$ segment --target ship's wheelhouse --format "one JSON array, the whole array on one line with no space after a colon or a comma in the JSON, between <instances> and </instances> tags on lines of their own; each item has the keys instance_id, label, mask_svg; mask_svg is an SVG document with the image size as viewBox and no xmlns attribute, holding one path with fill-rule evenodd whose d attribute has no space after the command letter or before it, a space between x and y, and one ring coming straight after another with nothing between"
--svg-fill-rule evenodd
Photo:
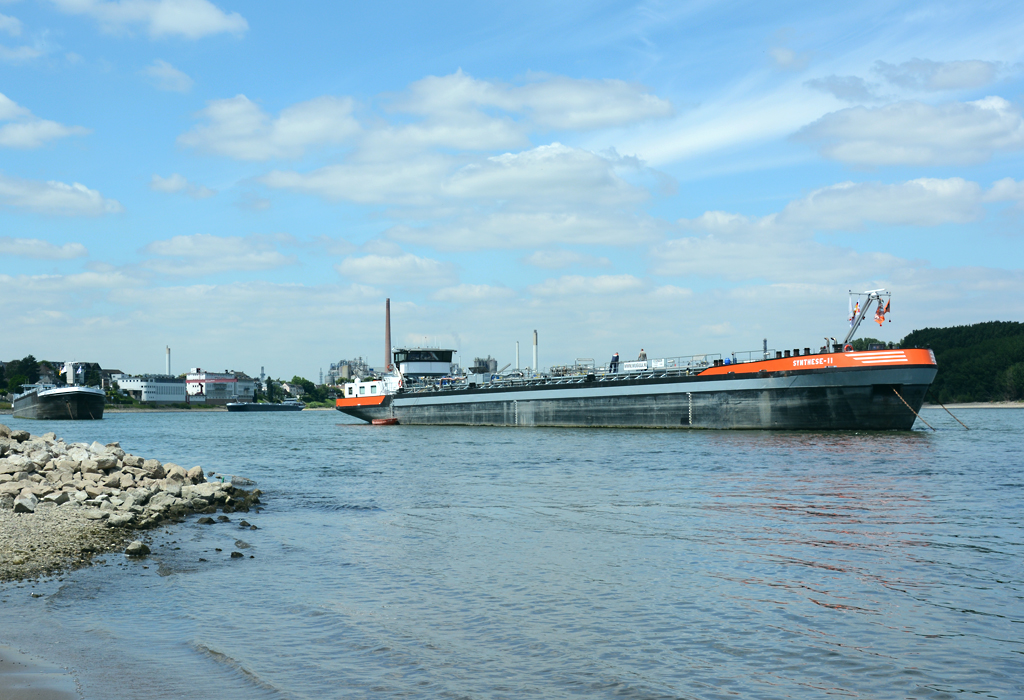
<instances>
[{"instance_id":1,"label":"ship's wheelhouse","mask_svg":"<svg viewBox=\"0 0 1024 700\"><path fill-rule=\"evenodd\" d=\"M444 376L450 374L452 358L455 351L450 349L428 348L398 348L393 353L394 365L398 368L402 375L413 377L422 376Z\"/></svg>"}]
</instances>

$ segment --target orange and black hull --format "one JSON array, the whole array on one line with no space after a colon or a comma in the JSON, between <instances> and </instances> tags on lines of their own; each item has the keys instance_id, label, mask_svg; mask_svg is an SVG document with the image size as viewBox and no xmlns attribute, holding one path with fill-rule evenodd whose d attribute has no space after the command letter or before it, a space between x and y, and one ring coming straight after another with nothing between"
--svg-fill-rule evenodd
<instances>
[{"instance_id":1,"label":"orange and black hull","mask_svg":"<svg viewBox=\"0 0 1024 700\"><path fill-rule=\"evenodd\" d=\"M660 372L606 375L508 385L463 388L426 392L408 392L365 400L339 399L337 409L368 422L376 418L397 418L401 424L679 428L704 429L843 430L910 430L936 372L934 357L927 349L868 353L833 353L712 367L695 374Z\"/></svg>"}]
</instances>

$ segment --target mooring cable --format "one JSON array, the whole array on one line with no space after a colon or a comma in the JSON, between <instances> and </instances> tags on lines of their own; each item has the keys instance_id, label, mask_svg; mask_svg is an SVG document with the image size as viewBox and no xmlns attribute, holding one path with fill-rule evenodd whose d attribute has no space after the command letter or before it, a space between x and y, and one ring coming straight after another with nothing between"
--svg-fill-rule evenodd
<instances>
[{"instance_id":1,"label":"mooring cable","mask_svg":"<svg viewBox=\"0 0 1024 700\"><path fill-rule=\"evenodd\" d=\"M897 389L893 387L894 392L900 399L912 412L912 413L928 427L934 431L935 431L935 428L929 424L911 407L899 393Z\"/></svg>"},{"instance_id":2,"label":"mooring cable","mask_svg":"<svg viewBox=\"0 0 1024 700\"><path fill-rule=\"evenodd\" d=\"M961 421L953 414L943 404L939 403L940 406L951 416L967 430L971 429Z\"/></svg>"}]
</instances>

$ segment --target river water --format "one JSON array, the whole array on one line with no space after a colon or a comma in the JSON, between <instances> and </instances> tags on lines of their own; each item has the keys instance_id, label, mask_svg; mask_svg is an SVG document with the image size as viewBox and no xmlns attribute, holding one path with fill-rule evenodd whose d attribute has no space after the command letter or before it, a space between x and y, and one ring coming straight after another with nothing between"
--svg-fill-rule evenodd
<instances>
[{"instance_id":1,"label":"river water","mask_svg":"<svg viewBox=\"0 0 1024 700\"><path fill-rule=\"evenodd\" d=\"M84 698L600 698L883 698L1024 697L1024 458L1024 410L970 409L958 414L973 429L967 432L940 410L922 413L939 431L855 434L363 426L331 411L271 414L186 413L108 414L100 423L54 423L1 420L38 434L52 429L68 441L115 441L134 454L251 477L264 492L265 509L211 527L189 522L152 533L154 554L142 562L107 554L103 563L50 581L0 586L0 641L70 668ZM242 529L243 518L260 529Z\"/></svg>"}]
</instances>

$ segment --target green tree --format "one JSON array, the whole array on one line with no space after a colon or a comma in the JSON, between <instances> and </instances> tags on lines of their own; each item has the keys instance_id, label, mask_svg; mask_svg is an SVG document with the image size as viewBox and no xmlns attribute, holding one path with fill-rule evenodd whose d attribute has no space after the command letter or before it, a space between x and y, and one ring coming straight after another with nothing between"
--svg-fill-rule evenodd
<instances>
[{"instance_id":1,"label":"green tree","mask_svg":"<svg viewBox=\"0 0 1024 700\"><path fill-rule=\"evenodd\" d=\"M20 360L10 362L7 371L8 376L12 378L17 375L23 378L21 383L36 383L39 378L39 364L35 358L30 354Z\"/></svg>"}]
</instances>

